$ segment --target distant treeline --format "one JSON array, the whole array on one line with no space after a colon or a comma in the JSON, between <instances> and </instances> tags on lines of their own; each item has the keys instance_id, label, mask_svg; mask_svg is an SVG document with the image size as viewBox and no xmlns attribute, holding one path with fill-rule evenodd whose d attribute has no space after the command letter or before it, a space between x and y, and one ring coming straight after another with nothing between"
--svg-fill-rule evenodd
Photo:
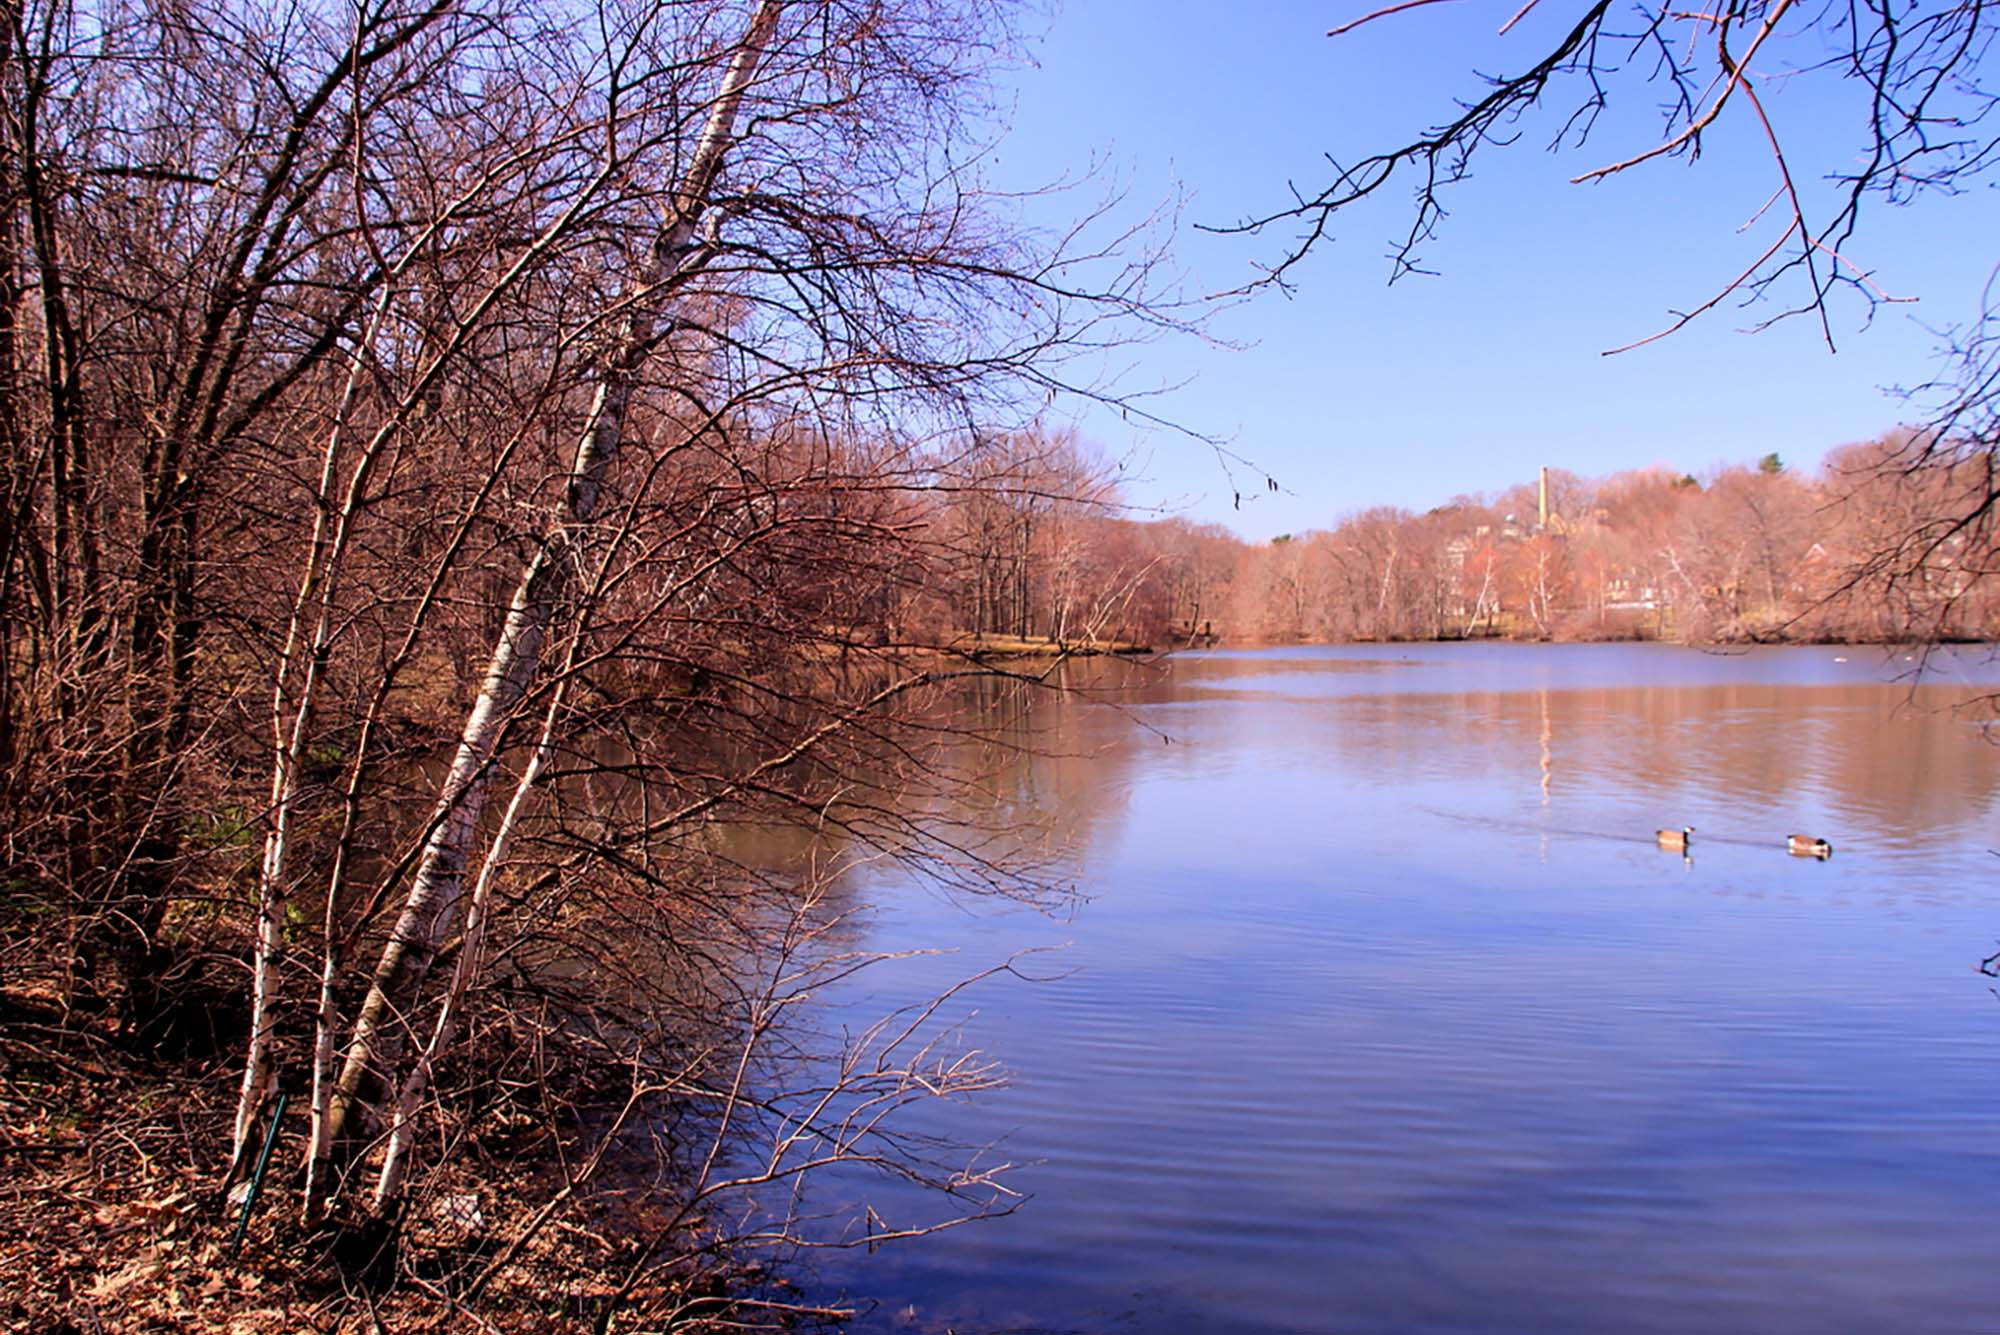
<instances>
[{"instance_id":1,"label":"distant treeline","mask_svg":"<svg viewBox=\"0 0 2000 1335\"><path fill-rule=\"evenodd\" d=\"M1918 432L1902 432L1832 451L1814 473L1792 468L1776 455L1696 476L1653 467L1591 480L1557 469L1513 487L1496 495L1464 495L1422 513L1382 506L1349 515L1327 528L1250 544L1219 525L1132 518L1101 469L1094 472L1071 437L1023 437L988 449L982 486L939 498L955 576L903 608L903 615L982 634L1044 638L1075 646L1119 640L1162 647L1211 642L1264 643L1500 637L1573 640L1649 638L1693 642L1990 638L2000 631L2000 602L1986 577L1994 570L1994 541L1978 515L1992 481L1985 454L1948 457Z\"/></svg>"}]
</instances>

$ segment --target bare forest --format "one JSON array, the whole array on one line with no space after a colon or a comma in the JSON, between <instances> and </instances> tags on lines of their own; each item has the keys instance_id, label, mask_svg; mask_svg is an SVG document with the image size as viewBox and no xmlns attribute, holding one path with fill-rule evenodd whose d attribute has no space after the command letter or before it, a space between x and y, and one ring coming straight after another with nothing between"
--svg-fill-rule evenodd
<instances>
[{"instance_id":1,"label":"bare forest","mask_svg":"<svg viewBox=\"0 0 2000 1335\"><path fill-rule=\"evenodd\" d=\"M1073 383L1071 355L1176 319L1154 280L1152 241L1084 215L1062 236L1038 235L970 169L989 126L983 78L1013 43L1006 13L980 3L98 4L53 0L4 8L0 303L0 775L7 809L0 921L5 1323L33 1328L367 1329L416 1321L621 1329L798 1318L753 1258L809 1243L862 1246L1008 1206L989 1169L898 1134L899 1107L982 1089L994 1076L917 1010L829 1036L796 1016L816 989L872 964L843 925L842 871L857 860L898 858L971 893L1040 895L1033 863L953 821L940 753L970 743L943 705L983 665L960 649L952 589L976 590L979 620L1011 629L1027 616L1016 514L1041 552L1098 500L1086 484L1041 470L1032 411ZM804 1183L840 1164L934 1185L942 1213L920 1221L821 1217ZM1072 533L1057 630L1087 638L1116 615Z\"/></svg>"},{"instance_id":2,"label":"bare forest","mask_svg":"<svg viewBox=\"0 0 2000 1335\"><path fill-rule=\"evenodd\" d=\"M1558 469L1494 494L1461 496L1422 512L1375 506L1317 529L1253 544L1223 526L1133 513L1086 448L1064 435L1018 436L992 458L1013 460L1011 483L945 501L938 517L959 555L958 577L910 616L971 651L1054 653L1213 645L1489 638L1556 640L1648 639L1682 643L1907 642L1991 639L2000 628L1990 511L1990 454L1968 436L1942 446L1937 426L1832 450L1817 469L1796 468L1774 454L1696 475L1657 467L1588 480Z\"/></svg>"},{"instance_id":3,"label":"bare forest","mask_svg":"<svg viewBox=\"0 0 2000 1335\"><path fill-rule=\"evenodd\" d=\"M1652 468L1589 481L1559 470L1494 495L1461 497L1422 513L1375 507L1329 527L1253 546L1177 524L1155 526L1164 579L1158 606L1169 634L1261 643L1507 638L1551 640L1652 639L1683 643L1906 642L1992 638L2000 624L1985 454L1912 468L1926 436L1915 431L1833 450L1817 472L1796 471L1776 456L1695 475Z\"/></svg>"}]
</instances>

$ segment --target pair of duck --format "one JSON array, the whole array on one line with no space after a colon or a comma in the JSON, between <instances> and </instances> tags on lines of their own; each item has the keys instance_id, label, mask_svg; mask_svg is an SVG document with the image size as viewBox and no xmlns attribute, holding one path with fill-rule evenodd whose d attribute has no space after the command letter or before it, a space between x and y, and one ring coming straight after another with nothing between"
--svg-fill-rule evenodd
<instances>
[{"instance_id":1,"label":"pair of duck","mask_svg":"<svg viewBox=\"0 0 2000 1335\"><path fill-rule=\"evenodd\" d=\"M1787 850L1791 855L1825 860L1831 856L1832 848L1826 839L1792 833L1787 840ZM1696 830L1690 825L1679 830L1664 829L1656 831L1656 841L1662 849L1685 852L1690 848Z\"/></svg>"}]
</instances>

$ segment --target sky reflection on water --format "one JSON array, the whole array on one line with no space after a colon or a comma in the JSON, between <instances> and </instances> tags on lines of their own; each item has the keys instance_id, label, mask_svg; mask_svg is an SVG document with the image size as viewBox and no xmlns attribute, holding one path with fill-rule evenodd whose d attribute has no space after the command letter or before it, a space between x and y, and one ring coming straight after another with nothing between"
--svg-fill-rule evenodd
<instances>
[{"instance_id":1,"label":"sky reflection on water","mask_svg":"<svg viewBox=\"0 0 2000 1335\"><path fill-rule=\"evenodd\" d=\"M999 909L978 913L883 876L866 887L871 948L957 944L957 955L911 961L836 1000L855 1016L948 982L1021 947L1064 944L1053 982L983 986L965 1038L1014 1070L1014 1087L974 1108L931 1110L937 1131L1001 1143L1033 1199L1014 1216L870 1256L825 1259L817 1283L881 1300L864 1331L1991 1331L2000 1299L1989 1195L2000 1176L2000 1005L1973 966L2000 938L1999 752L1959 703L1968 687L1888 684L1880 651L1800 649L1725 658L1646 646L1383 647L1190 656L1128 677L1119 710L1045 702L1036 721L1066 754L1023 761L1000 788L1067 831L1085 903L1070 922ZM1830 863L1788 858L1782 840L1794 830L1832 839ZM1969 652L1945 664L1950 682L2000 682L1992 662ZM1696 826L1691 861L1654 847L1654 828ZM877 1208L914 1218L928 1203L888 1193Z\"/></svg>"}]
</instances>

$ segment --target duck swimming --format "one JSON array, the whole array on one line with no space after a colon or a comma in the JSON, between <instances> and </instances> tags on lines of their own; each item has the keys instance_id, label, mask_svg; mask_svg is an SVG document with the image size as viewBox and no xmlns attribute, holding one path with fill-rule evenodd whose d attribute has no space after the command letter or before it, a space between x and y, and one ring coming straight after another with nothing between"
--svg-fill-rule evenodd
<instances>
[{"instance_id":1,"label":"duck swimming","mask_svg":"<svg viewBox=\"0 0 2000 1335\"><path fill-rule=\"evenodd\" d=\"M1685 851L1690 845L1695 830L1691 825L1679 830L1663 829L1656 831L1656 840L1659 848L1676 851Z\"/></svg>"},{"instance_id":2,"label":"duck swimming","mask_svg":"<svg viewBox=\"0 0 2000 1335\"><path fill-rule=\"evenodd\" d=\"M1788 835L1787 847L1789 854L1798 857L1808 857L1825 860L1831 856L1832 848L1828 840L1800 834Z\"/></svg>"}]
</instances>

